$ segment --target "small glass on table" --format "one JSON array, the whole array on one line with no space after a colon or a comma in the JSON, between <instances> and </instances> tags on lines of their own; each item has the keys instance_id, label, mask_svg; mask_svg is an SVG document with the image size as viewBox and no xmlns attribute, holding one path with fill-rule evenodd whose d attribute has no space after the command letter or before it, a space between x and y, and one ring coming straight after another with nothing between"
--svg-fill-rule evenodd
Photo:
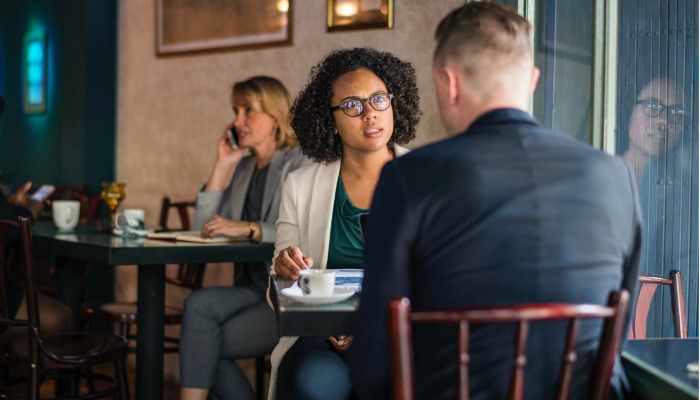
<instances>
[{"instance_id":1,"label":"small glass on table","mask_svg":"<svg viewBox=\"0 0 700 400\"><path fill-rule=\"evenodd\" d=\"M120 204L126 197L124 189L126 183L116 182L102 182L102 188L101 197L105 202L109 209L110 217L110 229L115 229L115 216Z\"/></svg>"}]
</instances>

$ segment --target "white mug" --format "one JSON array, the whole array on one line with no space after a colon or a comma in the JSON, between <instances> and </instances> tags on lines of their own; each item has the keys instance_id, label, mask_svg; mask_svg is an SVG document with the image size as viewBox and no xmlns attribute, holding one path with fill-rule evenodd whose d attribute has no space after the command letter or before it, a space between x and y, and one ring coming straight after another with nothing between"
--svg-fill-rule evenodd
<instances>
[{"instance_id":1,"label":"white mug","mask_svg":"<svg viewBox=\"0 0 700 400\"><path fill-rule=\"evenodd\" d=\"M304 295L319 296L329 296L333 295L335 283L336 270L330 269L309 269L300 271L300 277L298 281L299 286L304 294Z\"/></svg>"},{"instance_id":2,"label":"white mug","mask_svg":"<svg viewBox=\"0 0 700 400\"><path fill-rule=\"evenodd\" d=\"M54 222L59 230L70 230L76 227L80 218L80 202L77 200L57 200L52 202L52 213Z\"/></svg>"},{"instance_id":3,"label":"white mug","mask_svg":"<svg viewBox=\"0 0 700 400\"><path fill-rule=\"evenodd\" d=\"M115 227L122 232L122 235L126 237L136 237L145 236L147 233L145 229L145 211L142 209L124 209L116 214L115 219Z\"/></svg>"}]
</instances>

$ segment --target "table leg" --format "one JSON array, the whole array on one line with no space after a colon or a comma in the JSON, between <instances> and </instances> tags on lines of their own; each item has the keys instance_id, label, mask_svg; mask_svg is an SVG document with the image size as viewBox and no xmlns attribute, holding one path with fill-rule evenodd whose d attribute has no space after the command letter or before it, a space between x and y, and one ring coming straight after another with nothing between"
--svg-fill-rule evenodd
<instances>
[{"instance_id":1,"label":"table leg","mask_svg":"<svg viewBox=\"0 0 700 400\"><path fill-rule=\"evenodd\" d=\"M138 265L138 308L137 331L136 399L163 399L163 379L164 311L165 274L165 265Z\"/></svg>"},{"instance_id":2,"label":"table leg","mask_svg":"<svg viewBox=\"0 0 700 400\"><path fill-rule=\"evenodd\" d=\"M80 329L80 311L81 305L84 301L83 295L84 291L85 262L80 261L57 256L55 261L56 267L55 273L56 291L56 297L70 308L74 316L74 329Z\"/></svg>"}]
</instances>

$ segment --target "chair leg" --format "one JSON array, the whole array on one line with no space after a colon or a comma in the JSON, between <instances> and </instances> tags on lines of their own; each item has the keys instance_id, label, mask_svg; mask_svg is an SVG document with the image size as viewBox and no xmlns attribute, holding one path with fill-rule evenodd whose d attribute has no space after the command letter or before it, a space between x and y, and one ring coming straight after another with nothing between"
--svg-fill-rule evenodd
<instances>
[{"instance_id":1,"label":"chair leg","mask_svg":"<svg viewBox=\"0 0 700 400\"><path fill-rule=\"evenodd\" d=\"M265 377L264 375L265 371L264 367L265 363L265 356L261 356L255 358L256 383L255 381L257 400L264 400L264 385Z\"/></svg>"},{"instance_id":2,"label":"chair leg","mask_svg":"<svg viewBox=\"0 0 700 400\"><path fill-rule=\"evenodd\" d=\"M128 382L128 376L126 366L126 352L124 356L115 360L115 370L117 377L117 381L119 392L119 400L130 400L130 392Z\"/></svg>"},{"instance_id":3,"label":"chair leg","mask_svg":"<svg viewBox=\"0 0 700 400\"><path fill-rule=\"evenodd\" d=\"M87 366L86 369L88 388L90 394L94 394L96 391L96 387L94 381L93 375L93 371L91 366Z\"/></svg>"}]
</instances>

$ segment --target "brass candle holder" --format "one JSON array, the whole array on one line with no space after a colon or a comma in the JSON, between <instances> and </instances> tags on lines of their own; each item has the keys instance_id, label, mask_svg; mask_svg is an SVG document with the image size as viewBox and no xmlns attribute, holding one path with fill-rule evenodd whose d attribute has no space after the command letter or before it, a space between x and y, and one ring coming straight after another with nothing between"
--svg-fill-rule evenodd
<instances>
[{"instance_id":1,"label":"brass candle holder","mask_svg":"<svg viewBox=\"0 0 700 400\"><path fill-rule=\"evenodd\" d=\"M115 216L120 204L126 197L124 189L126 185L125 183L117 182L102 182L102 188L101 197L105 202L108 207L110 215L110 228L115 229Z\"/></svg>"}]
</instances>

